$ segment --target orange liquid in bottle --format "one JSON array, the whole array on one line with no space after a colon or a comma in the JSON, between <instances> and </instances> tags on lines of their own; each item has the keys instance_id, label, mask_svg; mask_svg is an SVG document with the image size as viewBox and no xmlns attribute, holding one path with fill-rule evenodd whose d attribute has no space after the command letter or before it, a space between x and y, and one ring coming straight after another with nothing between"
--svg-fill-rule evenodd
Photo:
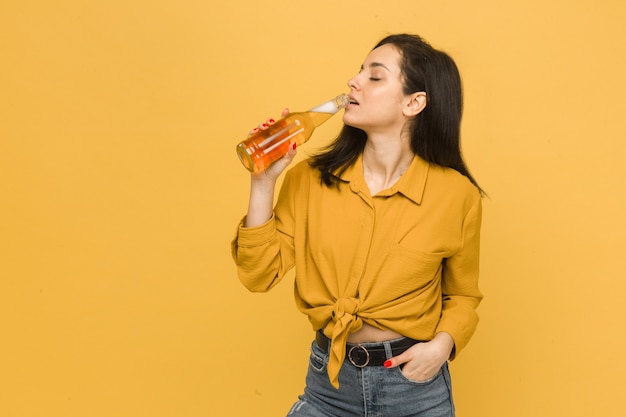
<instances>
[{"instance_id":1,"label":"orange liquid in bottle","mask_svg":"<svg viewBox=\"0 0 626 417\"><path fill-rule=\"evenodd\" d=\"M237 147L237 152L244 166L250 171L256 173L264 171L274 162L287 154L291 142L295 142L298 146L307 141L315 128L330 118L334 113L310 112L293 113L278 121L266 130L259 131L242 142Z\"/></svg>"}]
</instances>

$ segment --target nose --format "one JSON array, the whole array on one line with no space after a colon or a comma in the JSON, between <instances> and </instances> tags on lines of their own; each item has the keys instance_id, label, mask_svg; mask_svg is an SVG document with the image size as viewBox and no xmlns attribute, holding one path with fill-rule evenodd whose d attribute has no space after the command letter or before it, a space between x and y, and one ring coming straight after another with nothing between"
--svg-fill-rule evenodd
<instances>
[{"instance_id":1,"label":"nose","mask_svg":"<svg viewBox=\"0 0 626 417\"><path fill-rule=\"evenodd\" d=\"M355 90L358 89L358 83L357 81L358 75L357 75L348 80L347 84L348 86L351 90Z\"/></svg>"}]
</instances>

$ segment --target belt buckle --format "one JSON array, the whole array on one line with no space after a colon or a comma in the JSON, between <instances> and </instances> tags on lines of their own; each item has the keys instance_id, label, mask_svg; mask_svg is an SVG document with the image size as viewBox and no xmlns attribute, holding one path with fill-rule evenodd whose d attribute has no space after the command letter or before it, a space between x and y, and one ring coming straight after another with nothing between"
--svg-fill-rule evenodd
<instances>
[{"instance_id":1,"label":"belt buckle","mask_svg":"<svg viewBox=\"0 0 626 417\"><path fill-rule=\"evenodd\" d=\"M362 345L358 344L350 348L347 356L352 365L358 368L364 368L369 364L370 360L370 355L367 349ZM353 353L356 355L353 359Z\"/></svg>"}]
</instances>

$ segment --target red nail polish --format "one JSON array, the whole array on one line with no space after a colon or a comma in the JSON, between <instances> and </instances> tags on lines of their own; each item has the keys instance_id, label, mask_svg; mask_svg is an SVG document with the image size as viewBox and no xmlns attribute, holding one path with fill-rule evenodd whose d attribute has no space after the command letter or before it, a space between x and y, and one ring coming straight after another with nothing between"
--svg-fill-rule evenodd
<instances>
[{"instance_id":1,"label":"red nail polish","mask_svg":"<svg viewBox=\"0 0 626 417\"><path fill-rule=\"evenodd\" d=\"M267 123L263 123L262 126L263 127L265 128L269 126Z\"/></svg>"},{"instance_id":2,"label":"red nail polish","mask_svg":"<svg viewBox=\"0 0 626 417\"><path fill-rule=\"evenodd\" d=\"M268 122L271 123L275 123L275 120L273 119L269 119Z\"/></svg>"},{"instance_id":3,"label":"red nail polish","mask_svg":"<svg viewBox=\"0 0 626 417\"><path fill-rule=\"evenodd\" d=\"M296 145L295 141L292 145L292 149L295 150L297 145Z\"/></svg>"},{"instance_id":4,"label":"red nail polish","mask_svg":"<svg viewBox=\"0 0 626 417\"><path fill-rule=\"evenodd\" d=\"M386 368L388 368L392 366L392 362L389 360L388 360L384 362L383 366Z\"/></svg>"}]
</instances>

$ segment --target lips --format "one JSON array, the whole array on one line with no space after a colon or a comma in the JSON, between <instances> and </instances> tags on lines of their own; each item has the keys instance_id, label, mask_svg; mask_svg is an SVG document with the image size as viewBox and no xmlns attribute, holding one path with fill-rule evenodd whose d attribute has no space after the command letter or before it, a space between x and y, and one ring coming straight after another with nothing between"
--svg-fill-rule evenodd
<instances>
[{"instance_id":1,"label":"lips","mask_svg":"<svg viewBox=\"0 0 626 417\"><path fill-rule=\"evenodd\" d=\"M349 103L355 105L359 105L359 102L350 95L348 95L349 101Z\"/></svg>"}]
</instances>

